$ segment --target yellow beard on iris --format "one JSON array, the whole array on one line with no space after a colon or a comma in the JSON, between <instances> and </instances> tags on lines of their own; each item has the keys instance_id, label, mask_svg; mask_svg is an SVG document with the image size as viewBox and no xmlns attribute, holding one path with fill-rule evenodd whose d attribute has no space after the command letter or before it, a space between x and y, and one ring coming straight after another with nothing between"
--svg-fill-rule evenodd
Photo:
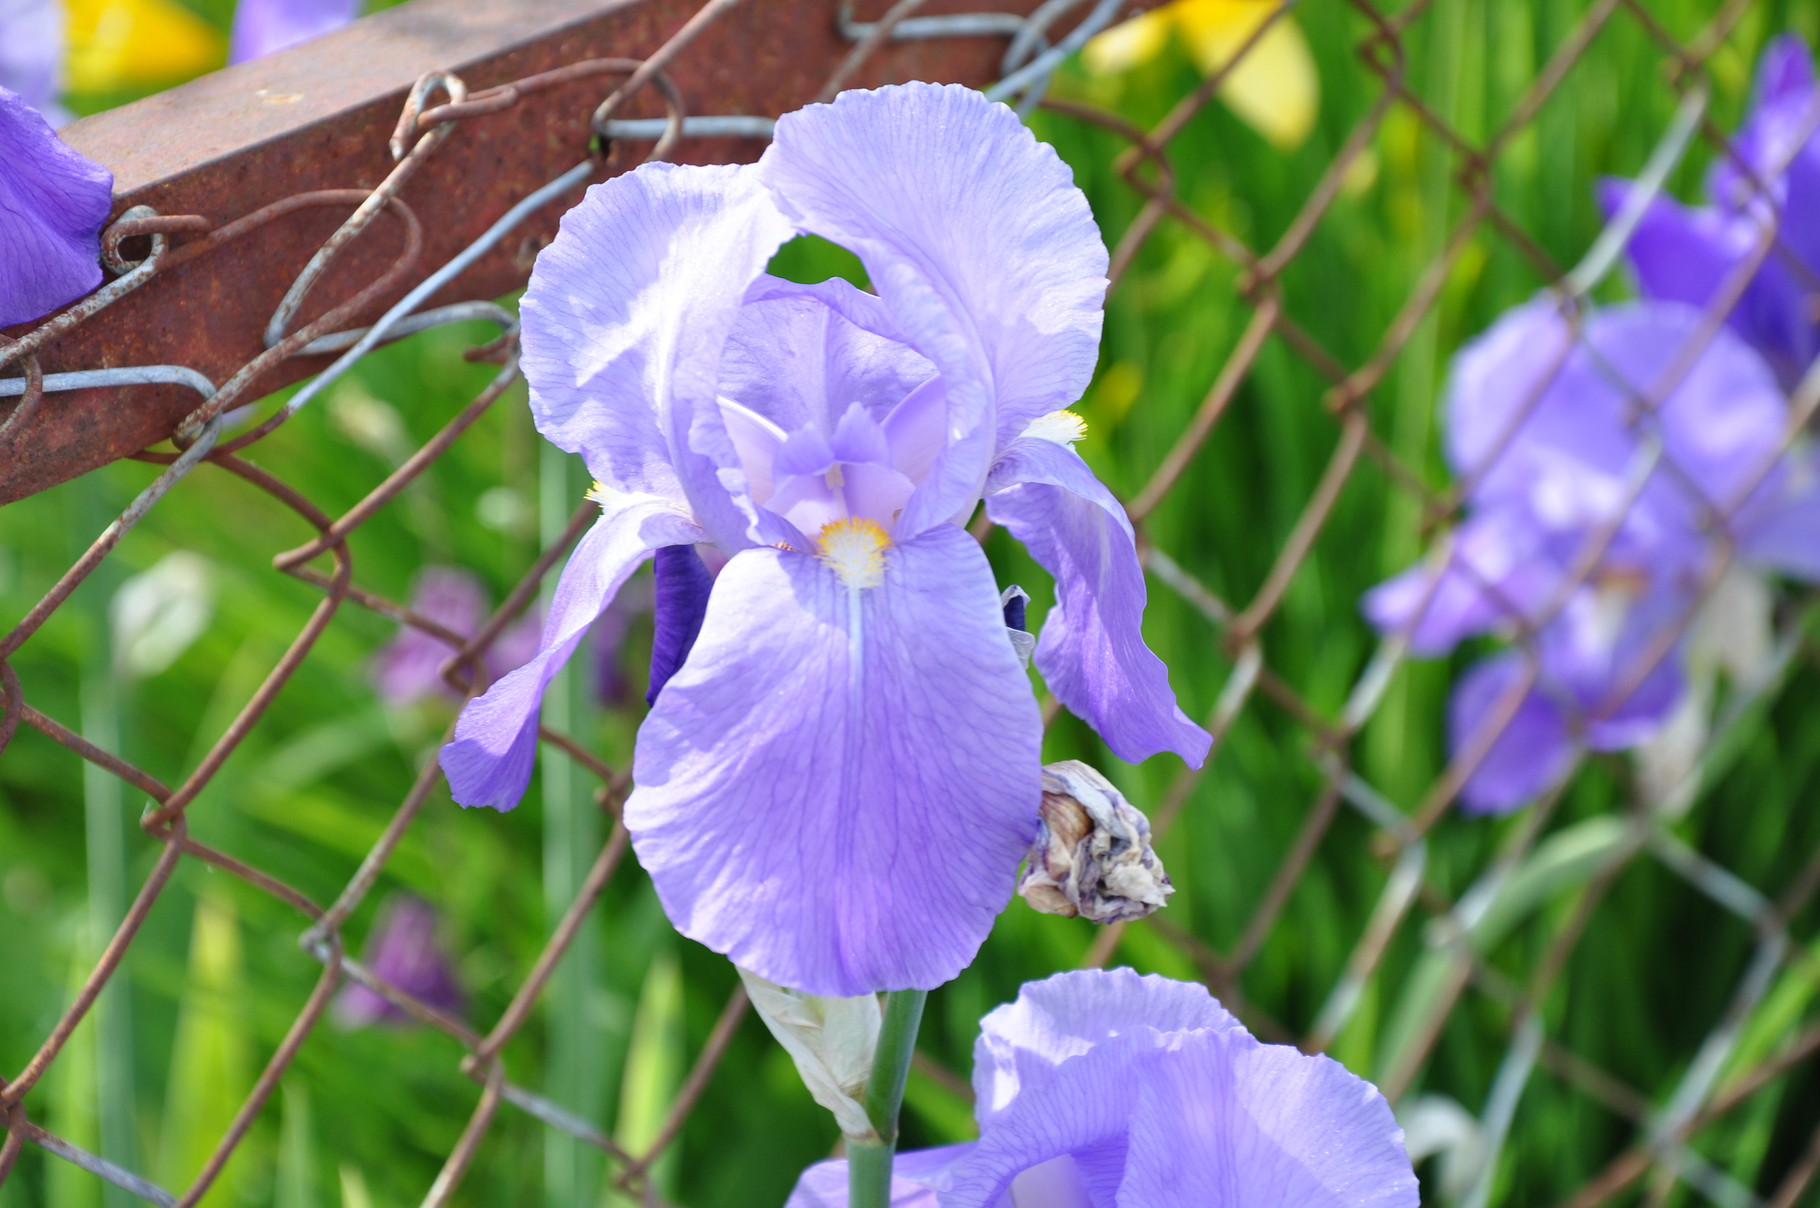
<instances>
[{"instance_id":1,"label":"yellow beard on iris","mask_svg":"<svg viewBox=\"0 0 1820 1208\"><path fill-rule=\"evenodd\" d=\"M876 587L881 583L884 571L884 551L890 544L888 535L877 522L864 518L849 518L831 522L823 526L817 538L820 559L836 572L844 586L853 589Z\"/></svg>"}]
</instances>

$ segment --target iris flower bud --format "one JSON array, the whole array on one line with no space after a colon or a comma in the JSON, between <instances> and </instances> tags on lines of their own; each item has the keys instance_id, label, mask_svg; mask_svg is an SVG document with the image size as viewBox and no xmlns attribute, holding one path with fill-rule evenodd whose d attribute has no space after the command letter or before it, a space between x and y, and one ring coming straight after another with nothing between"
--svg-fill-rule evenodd
<instances>
[{"instance_id":1,"label":"iris flower bud","mask_svg":"<svg viewBox=\"0 0 1820 1208\"><path fill-rule=\"evenodd\" d=\"M1071 759L1045 766L1039 828L1017 891L1037 911L1107 923L1146 917L1164 905L1173 888L1150 842L1149 821L1109 782L1089 765Z\"/></svg>"}]
</instances>

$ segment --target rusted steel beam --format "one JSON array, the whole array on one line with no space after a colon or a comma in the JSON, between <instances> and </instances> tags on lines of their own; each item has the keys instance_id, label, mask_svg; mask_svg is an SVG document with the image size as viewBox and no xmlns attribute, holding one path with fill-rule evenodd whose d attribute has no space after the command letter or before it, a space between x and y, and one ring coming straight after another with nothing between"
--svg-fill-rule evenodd
<instances>
[{"instance_id":1,"label":"rusted steel beam","mask_svg":"<svg viewBox=\"0 0 1820 1208\"><path fill-rule=\"evenodd\" d=\"M116 173L115 213L147 204L163 215L199 215L212 230L300 193L374 189L394 167L386 143L412 83L427 70L451 69L473 92L595 57L647 57L697 12L702 0L416 0L285 52L219 72L66 128L66 140ZM355 207L345 192L342 200L298 208L153 280L40 350L44 373L142 365L188 365L219 385L263 351L265 324L299 271ZM423 250L400 280L361 308L359 321L370 321L535 189L588 156L591 112L623 78L601 75L551 87L497 113L464 119L401 190L400 198L422 222ZM810 100L853 47L837 31L837 0L749 0L715 20L666 70L689 114L778 115ZM0 503L18 499L164 440L200 402L194 391L167 384L54 393L0 437ZM914 78L984 84L996 76L1004 38L888 43L848 82L856 87ZM313 290L292 331L380 278L405 249L405 225L393 210L356 237ZM549 206L425 305L498 297L521 285L573 195ZM749 161L764 149L756 139L686 139L671 158L700 163ZM323 369L327 357L283 360L260 377L251 398ZM659 90L646 87L617 117L664 116ZM626 145L600 167L598 178L634 165L648 147ZM930 0L918 16L969 10L968 0ZM182 231L171 236L173 256L209 236ZM1039 0L994 0L1002 11L1031 12ZM876 16L886 5L868 2L860 15ZM4 399L0 420L18 404Z\"/></svg>"}]
</instances>

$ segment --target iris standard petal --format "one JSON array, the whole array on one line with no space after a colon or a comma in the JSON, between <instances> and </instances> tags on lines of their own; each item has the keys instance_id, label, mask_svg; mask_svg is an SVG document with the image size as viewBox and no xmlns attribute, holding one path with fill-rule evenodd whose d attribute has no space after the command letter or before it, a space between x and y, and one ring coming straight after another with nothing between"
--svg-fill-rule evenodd
<instances>
[{"instance_id":1,"label":"iris standard petal","mask_svg":"<svg viewBox=\"0 0 1820 1208\"><path fill-rule=\"evenodd\" d=\"M947 520L976 501L992 455L1034 419L1077 400L1092 375L1097 355L1108 256L1084 196L1053 149L1035 140L1010 109L964 87L913 84L842 94L832 105L812 105L782 118L758 169L796 225L856 252L908 343L937 366L947 390L949 446L898 524L905 537Z\"/></svg>"},{"instance_id":2,"label":"iris standard petal","mask_svg":"<svg viewBox=\"0 0 1820 1208\"><path fill-rule=\"evenodd\" d=\"M509 810L518 803L530 778L537 747L538 718L544 690L573 653L582 636L633 570L656 548L701 542L705 535L666 498L602 494L603 514L575 546L557 584L536 656L490 686L484 695L468 703L458 720L453 740L442 748L439 760L458 804Z\"/></svg>"},{"instance_id":3,"label":"iris standard petal","mask_svg":"<svg viewBox=\"0 0 1820 1208\"><path fill-rule=\"evenodd\" d=\"M354 20L359 12L359 0L240 0L235 10L230 45L229 63L239 63L258 58L330 32Z\"/></svg>"},{"instance_id":4,"label":"iris standard petal","mask_svg":"<svg viewBox=\"0 0 1820 1208\"><path fill-rule=\"evenodd\" d=\"M1125 1177L1117 1195L1120 1208L1369 1208L1417 1208L1420 1191L1397 1122L1381 1093L1328 1057L1304 1054L1289 1045L1263 1045L1241 1030L1183 1035L1167 1054L1146 1064L1130 1125Z\"/></svg>"},{"instance_id":5,"label":"iris standard petal","mask_svg":"<svg viewBox=\"0 0 1820 1208\"><path fill-rule=\"evenodd\" d=\"M769 980L813 995L850 996L883 989L931 988L952 978L971 960L1012 890L1015 870L1035 831L1040 790L1040 717L1027 680L1007 638L990 569L977 544L958 528L945 527L884 549L874 586L850 586L818 556L773 549L743 550L719 575L694 652L661 694L638 735L632 794L623 814L637 853L677 929Z\"/></svg>"},{"instance_id":6,"label":"iris standard petal","mask_svg":"<svg viewBox=\"0 0 1820 1208\"><path fill-rule=\"evenodd\" d=\"M1473 813L1505 813L1526 803L1555 782L1567 770L1577 746L1559 706L1532 685L1461 789L1461 807ZM1512 652L1477 664L1456 684L1449 705L1450 751L1456 755L1469 744L1478 744L1481 729L1494 721L1494 711L1501 714L1506 691L1513 691L1524 675L1524 657Z\"/></svg>"},{"instance_id":7,"label":"iris standard petal","mask_svg":"<svg viewBox=\"0 0 1820 1208\"><path fill-rule=\"evenodd\" d=\"M1762 54L1754 83L1753 109L1792 102L1803 105L1812 99L1816 88L1816 80L1811 53L1799 35L1788 33L1774 38Z\"/></svg>"},{"instance_id":8,"label":"iris standard petal","mask_svg":"<svg viewBox=\"0 0 1820 1208\"><path fill-rule=\"evenodd\" d=\"M974 1148L971 1143L898 1153L893 1163L890 1208L938 1208L940 1202L935 1188L947 1168ZM784 1208L847 1208L849 1201L849 1173L846 1159L836 1159L815 1164L804 1171Z\"/></svg>"},{"instance_id":9,"label":"iris standard petal","mask_svg":"<svg viewBox=\"0 0 1820 1208\"><path fill-rule=\"evenodd\" d=\"M1741 247L1727 221L1715 212L1686 208L1672 198L1659 195L1651 200L1626 249L1643 293L1649 297L1703 307L1715 298L1748 249L1748 244ZM1609 222L1621 209L1637 186L1629 180L1608 179L1601 181L1598 188L1600 207Z\"/></svg>"},{"instance_id":10,"label":"iris standard petal","mask_svg":"<svg viewBox=\"0 0 1820 1208\"><path fill-rule=\"evenodd\" d=\"M1728 326L1773 363L1784 384L1791 388L1811 358L1816 342L1814 317L1806 303L1812 271L1784 262L1787 255L1820 269L1820 225L1810 212L1820 184L1820 157L1799 158L1780 190L1787 198L1776 208L1782 249L1770 253L1725 317ZM1746 214L1711 208L1685 207L1670 197L1653 198L1626 249L1642 292L1649 299L1677 302L1705 311L1730 288L1731 278L1754 253L1772 203L1759 201ZM1599 196L1608 217L1615 214L1634 185L1626 181L1604 181Z\"/></svg>"},{"instance_id":11,"label":"iris standard petal","mask_svg":"<svg viewBox=\"0 0 1820 1208\"><path fill-rule=\"evenodd\" d=\"M1057 601L1044 620L1034 658L1049 687L1066 706L1093 725L1121 758L1134 763L1160 751L1175 751L1193 768L1203 763L1212 737L1182 712L1169 686L1166 666L1144 643L1141 626L1147 591L1131 525L1122 506L1069 446L1044 439L1026 438L1013 442L994 466L987 488L987 515L1008 529L1056 579Z\"/></svg>"},{"instance_id":12,"label":"iris standard petal","mask_svg":"<svg viewBox=\"0 0 1820 1208\"><path fill-rule=\"evenodd\" d=\"M583 201L564 215L558 237L540 255L523 299L523 365L539 430L558 447L582 454L594 476L617 490L685 499L716 544L731 550L745 546L748 518L736 510L716 470L738 464L717 408L716 373L748 287L759 277L772 253L792 232L749 166L700 167L650 164L591 188ZM726 447L703 453L695 429L700 423Z\"/></svg>"},{"instance_id":13,"label":"iris standard petal","mask_svg":"<svg viewBox=\"0 0 1820 1208\"><path fill-rule=\"evenodd\" d=\"M1128 1020L1126 1030L1061 1063L1045 1078L1023 1087L1010 1103L981 1123L981 1139L973 1151L950 1169L941 1208L1001 1208L1003 1197L1021 1173L1064 1156L1073 1159L1079 1182L1093 1208L1120 1208L1116 1190L1123 1177L1130 1122L1142 1083L1151 1075L1153 1063L1174 1038L1137 1020Z\"/></svg>"},{"instance_id":14,"label":"iris standard petal","mask_svg":"<svg viewBox=\"0 0 1820 1208\"><path fill-rule=\"evenodd\" d=\"M85 295L101 283L100 232L112 206L112 173L65 145L38 111L15 93L0 86L0 186L0 288L0 327L35 320Z\"/></svg>"},{"instance_id":15,"label":"iris standard petal","mask_svg":"<svg viewBox=\"0 0 1820 1208\"><path fill-rule=\"evenodd\" d=\"M653 703L666 683L684 663L699 634L714 579L693 545L679 545L658 548L654 555L654 629L647 704Z\"/></svg>"},{"instance_id":16,"label":"iris standard petal","mask_svg":"<svg viewBox=\"0 0 1820 1208\"><path fill-rule=\"evenodd\" d=\"M830 434L850 404L861 403L880 421L899 400L937 373L933 364L894 335L894 322L879 299L838 278L804 286L764 276L750 292L722 356L719 387L722 394L791 433L811 424Z\"/></svg>"},{"instance_id":17,"label":"iris standard petal","mask_svg":"<svg viewBox=\"0 0 1820 1208\"><path fill-rule=\"evenodd\" d=\"M1129 1031L1151 1029L1163 1032L1239 1028L1239 1023L1202 985L1137 973L1128 968L1063 972L1022 986L1016 1000L992 1010L981 1022L981 1035L975 1044L973 1083L976 1096L976 1115L984 1128L1024 1090L1044 1084L1063 1061L1083 1055L1102 1043Z\"/></svg>"}]
</instances>

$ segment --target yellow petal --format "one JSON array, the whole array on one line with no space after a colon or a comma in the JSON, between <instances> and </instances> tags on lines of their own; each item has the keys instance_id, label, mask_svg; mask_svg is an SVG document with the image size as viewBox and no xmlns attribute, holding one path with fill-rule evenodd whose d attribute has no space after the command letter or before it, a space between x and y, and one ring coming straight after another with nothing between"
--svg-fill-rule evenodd
<instances>
[{"instance_id":1,"label":"yellow petal","mask_svg":"<svg viewBox=\"0 0 1820 1208\"><path fill-rule=\"evenodd\" d=\"M66 0L68 23L67 85L74 92L106 92L174 83L219 67L225 60L225 41L205 20L173 0Z\"/></svg>"},{"instance_id":2,"label":"yellow petal","mask_svg":"<svg viewBox=\"0 0 1820 1208\"><path fill-rule=\"evenodd\" d=\"M1177 0L1169 8L1186 42L1189 55L1205 74L1211 74L1225 66L1235 53L1280 4L1275 0Z\"/></svg>"},{"instance_id":3,"label":"yellow petal","mask_svg":"<svg viewBox=\"0 0 1820 1208\"><path fill-rule=\"evenodd\" d=\"M1165 45L1171 25L1175 24L1171 5L1161 9L1153 10L1106 30L1090 40L1082 50L1082 63L1091 74L1101 75L1122 72L1154 59Z\"/></svg>"},{"instance_id":4,"label":"yellow petal","mask_svg":"<svg viewBox=\"0 0 1820 1208\"><path fill-rule=\"evenodd\" d=\"M1234 113L1277 146L1288 149L1300 144L1312 128L1318 110L1319 84L1316 68L1305 38L1290 16L1275 21L1231 72L1219 93ZM1222 70L1278 5L1274 0L1177 0L1177 18L1191 57L1205 74Z\"/></svg>"}]
</instances>

